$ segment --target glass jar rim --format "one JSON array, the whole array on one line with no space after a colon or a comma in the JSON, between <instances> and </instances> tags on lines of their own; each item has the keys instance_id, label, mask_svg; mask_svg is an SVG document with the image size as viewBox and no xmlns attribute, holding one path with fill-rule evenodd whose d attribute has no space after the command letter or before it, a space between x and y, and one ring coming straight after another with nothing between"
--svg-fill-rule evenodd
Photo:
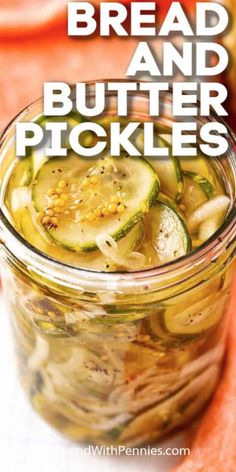
<instances>
[{"instance_id":1,"label":"glass jar rim","mask_svg":"<svg viewBox=\"0 0 236 472\"><path fill-rule=\"evenodd\" d=\"M89 278L93 284L104 282L107 287L113 289L113 284L132 285L132 286L139 285L161 276L170 276L175 274L184 266L189 269L195 265L200 265L205 262L209 262L208 254L211 253L211 260L218 257L224 249L224 242L229 238L230 242L234 242L236 235L236 200L235 198L232 207L227 217L224 222L218 229L213 236L203 243L200 247L196 248L189 253L177 259L156 267L137 271L127 272L122 271L110 272L97 271L76 267L53 258L36 248L20 235L7 218L1 206L0 207L0 221L2 225L0 235L5 232L9 238L2 238L5 249L14 257L21 259L16 256L17 251L11 250L5 243L6 239L13 241L12 248L26 251L30 261L34 261L33 268L45 269L54 271L64 279L66 270L69 280L72 275L74 282L77 278L78 285L81 285L81 281ZM34 106L42 101L42 97L33 102L18 113L10 122L0 135L0 150L4 143L5 137L16 121L26 114ZM227 123L212 110L210 117L226 126L228 134L236 150L236 136ZM86 81L87 84L92 86L99 82L127 82L127 79L102 79L95 81ZM235 182L236 180L236 156L232 153L232 157L234 161L235 173ZM148 95L143 91L138 90L134 93L143 96ZM137 80L132 80L138 84L149 81ZM167 93L172 94L171 86ZM199 101L196 102L197 106L199 106ZM72 89L76 85L71 85Z\"/></svg>"}]
</instances>

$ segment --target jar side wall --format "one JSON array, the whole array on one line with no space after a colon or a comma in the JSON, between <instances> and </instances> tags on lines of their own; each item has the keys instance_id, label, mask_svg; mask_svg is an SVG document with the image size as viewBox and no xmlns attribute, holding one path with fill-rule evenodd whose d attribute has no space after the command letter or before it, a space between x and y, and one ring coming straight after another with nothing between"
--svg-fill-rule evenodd
<instances>
[{"instance_id":1,"label":"jar side wall","mask_svg":"<svg viewBox=\"0 0 236 472\"><path fill-rule=\"evenodd\" d=\"M125 444L131 446L149 443L192 420L202 409L212 394L219 377L224 351L228 321L227 310L235 264L235 214L232 213L223 230L199 251L171 265L156 270L131 274L101 274L78 270L56 263L35 250L16 235L2 214L1 219L4 229L6 246L2 248L4 277L3 285L14 334L18 363L22 384L34 408L52 425L72 439L104 444ZM226 163L228 179L232 184L232 202L235 198L235 180L236 170L233 137L229 136L233 159ZM3 153L10 161L15 158L10 144L14 130L12 126L3 142ZM41 102L37 102L20 117L25 120L36 114ZM147 104L144 93L136 103L143 117L146 112ZM164 123L171 122L171 117L167 116Z\"/></svg>"},{"instance_id":2,"label":"jar side wall","mask_svg":"<svg viewBox=\"0 0 236 472\"><path fill-rule=\"evenodd\" d=\"M224 350L227 325L227 308L234 269L233 260L218 275L207 281L203 287L197 285L189 292L156 303L147 301L137 304L134 295L133 304L109 303L84 302L75 297L59 297L49 289L47 291L26 275L5 263L3 283L11 318L22 385L36 411L52 425L73 440L93 442L97 444L117 444L138 445L160 439L166 434L190 421L203 407L212 394L219 377Z\"/></svg>"}]
</instances>

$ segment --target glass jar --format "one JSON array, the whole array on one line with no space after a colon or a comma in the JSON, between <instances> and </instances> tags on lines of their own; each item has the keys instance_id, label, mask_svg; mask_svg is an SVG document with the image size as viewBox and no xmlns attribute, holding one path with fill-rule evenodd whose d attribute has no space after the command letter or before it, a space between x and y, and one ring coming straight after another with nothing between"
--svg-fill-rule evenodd
<instances>
[{"instance_id":1,"label":"glass jar","mask_svg":"<svg viewBox=\"0 0 236 472\"><path fill-rule=\"evenodd\" d=\"M225 347L225 337L227 329L227 308L234 268L235 240L235 189L236 173L235 140L232 132L228 130L229 150L227 155L217 161L232 201L230 213L224 223L214 236L199 248L188 255L159 268L129 273L100 273L78 269L54 260L34 248L17 233L9 221L2 205L0 216L2 246L2 281L15 339L17 358L21 381L34 408L52 425L65 435L77 441L87 441L98 444L125 444L131 446L150 443L161 438L171 431L186 424L198 415L211 396L218 381ZM9 126L3 134L1 142L1 189L3 195L6 178L14 158L14 129L17 121L35 119L42 111L42 101L39 100L21 113ZM131 96L133 117L147 117L148 98L145 92L136 92ZM171 94L167 94L163 102L165 114L157 120L165 125L171 125ZM114 92L109 92L109 113L114 113ZM217 119L212 117L197 119L198 124ZM88 90L89 96L93 97L93 92Z\"/></svg>"}]
</instances>

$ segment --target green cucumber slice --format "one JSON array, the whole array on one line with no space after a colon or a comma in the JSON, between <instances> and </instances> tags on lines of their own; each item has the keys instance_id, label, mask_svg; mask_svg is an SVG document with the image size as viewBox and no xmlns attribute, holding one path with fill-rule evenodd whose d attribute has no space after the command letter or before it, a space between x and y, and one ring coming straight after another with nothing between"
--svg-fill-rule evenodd
<instances>
[{"instance_id":1,"label":"green cucumber slice","mask_svg":"<svg viewBox=\"0 0 236 472\"><path fill-rule=\"evenodd\" d=\"M117 266L111 261L103 255L100 251L96 251L96 252L77 254L77 263L81 268L85 268L89 270L104 271L109 272L117 270ZM142 238L143 234L143 223L144 222L140 221L121 239L117 241L117 251L120 252L121 256L124 257L136 248L139 244Z\"/></svg>"},{"instance_id":2,"label":"green cucumber slice","mask_svg":"<svg viewBox=\"0 0 236 472\"><path fill-rule=\"evenodd\" d=\"M199 155L195 156L197 157L181 157L180 160L180 164L183 171L186 171L193 172L196 174L200 175L206 179L212 184L214 184L212 173L207 162L207 159Z\"/></svg>"},{"instance_id":3,"label":"green cucumber slice","mask_svg":"<svg viewBox=\"0 0 236 472\"><path fill-rule=\"evenodd\" d=\"M66 122L68 126L68 131L62 132L62 147L64 147L68 149L70 149L69 138L69 134L72 129L77 125L82 122L86 120L85 119L84 117L78 113L77 113L73 111L68 114L69 115L63 116L49 116L41 115L36 121L36 123L40 125L43 129L45 134L44 135L46 140L46 133L45 126L46 124L51 122L55 123ZM92 136L92 134L86 132L86 136ZM88 144L89 146L89 141Z\"/></svg>"},{"instance_id":4,"label":"green cucumber slice","mask_svg":"<svg viewBox=\"0 0 236 472\"><path fill-rule=\"evenodd\" d=\"M178 158L171 155L171 148L170 150L170 155L161 157L152 157L144 156L146 160L150 163L157 173L160 180L161 190L165 193L171 198L177 201L180 199L183 192L183 178L180 164ZM154 141L155 147L170 147L169 142L163 138L167 135L157 135ZM137 134L136 143L139 148L143 153L143 140L144 142L143 132L141 131Z\"/></svg>"},{"instance_id":5,"label":"green cucumber slice","mask_svg":"<svg viewBox=\"0 0 236 472\"><path fill-rule=\"evenodd\" d=\"M202 189L207 197L209 198L213 196L214 192L214 188L212 184L204 177L194 172L188 171L184 171L184 176L185 176L191 179L198 184L199 184Z\"/></svg>"},{"instance_id":6,"label":"green cucumber slice","mask_svg":"<svg viewBox=\"0 0 236 472\"><path fill-rule=\"evenodd\" d=\"M161 265L185 255L191 248L191 241L186 224L180 215L170 206L165 203L157 202L151 209L145 219L146 233L145 241L140 251L146 255L147 262L156 261L156 265Z\"/></svg>"},{"instance_id":7,"label":"green cucumber slice","mask_svg":"<svg viewBox=\"0 0 236 472\"><path fill-rule=\"evenodd\" d=\"M205 178L210 184L214 184L214 177L212 171L212 170L209 166L207 160L207 158L199 154L197 156L189 157L181 157L177 158L179 159L180 166L183 172L189 172L194 173ZM172 135L168 134L161 134L160 136L164 141L168 142L169 145L172 146Z\"/></svg>"},{"instance_id":8,"label":"green cucumber slice","mask_svg":"<svg viewBox=\"0 0 236 472\"><path fill-rule=\"evenodd\" d=\"M211 183L204 177L200 175L193 172L188 171L184 171L184 193L181 199L181 208L183 205L184 211L187 215L192 213L196 208L213 196L214 189Z\"/></svg>"},{"instance_id":9,"label":"green cucumber slice","mask_svg":"<svg viewBox=\"0 0 236 472\"><path fill-rule=\"evenodd\" d=\"M216 165L213 159L205 157L200 154L195 157L180 157L180 163L181 167L184 173L187 172L195 173L208 181L208 185L204 184L203 179L201 183L204 191L211 197L225 193L225 188L223 180L219 170Z\"/></svg>"},{"instance_id":10,"label":"green cucumber slice","mask_svg":"<svg viewBox=\"0 0 236 472\"><path fill-rule=\"evenodd\" d=\"M64 133L62 141L62 147L65 147L66 149L70 149L69 139L68 139L70 131L74 127L85 120L81 115L75 112L72 112L66 116L55 116L49 117L42 115L35 122L40 125L43 129L45 134L46 133L45 129L45 125L49 122L67 122L68 127L68 131ZM32 171L33 177L34 179L39 170L50 158L44 154L44 150L41 145L40 146L32 149L31 148L28 154L32 161ZM92 133L86 133L84 139L85 143L82 144L87 146L92 145ZM46 140L46 134L45 137Z\"/></svg>"},{"instance_id":11,"label":"green cucumber slice","mask_svg":"<svg viewBox=\"0 0 236 472\"><path fill-rule=\"evenodd\" d=\"M115 266L98 251L90 253L77 254L73 254L69 258L66 250L62 247L58 248L53 241L50 241L49 236L39 223L32 229L32 225L35 225L35 221L33 221L29 209L21 213L19 226L24 237L31 245L37 248L44 253L48 253L48 247L50 244L50 255L55 258L62 258L67 262L72 264L73 263L79 265L79 267L89 269L87 270L108 271L115 270ZM123 254L131 252L139 245L143 235L143 223L141 220L129 231L127 235L117 242L118 250ZM40 231L38 230L40 225Z\"/></svg>"},{"instance_id":12,"label":"green cucumber slice","mask_svg":"<svg viewBox=\"0 0 236 472\"><path fill-rule=\"evenodd\" d=\"M28 208L26 208L20 213L19 220L19 224L20 230L22 234L28 243L37 248L41 251L47 253L48 244L50 243L50 239L48 234L40 224L40 223L36 222Z\"/></svg>"},{"instance_id":13,"label":"green cucumber slice","mask_svg":"<svg viewBox=\"0 0 236 472\"><path fill-rule=\"evenodd\" d=\"M167 331L172 334L179 335L195 335L208 330L216 325L220 320L224 312L228 300L227 296L216 297L215 294L208 297L209 298L200 301L192 305L180 312L177 311L176 307L167 308L163 316L163 323Z\"/></svg>"},{"instance_id":14,"label":"green cucumber slice","mask_svg":"<svg viewBox=\"0 0 236 472\"><path fill-rule=\"evenodd\" d=\"M163 192L159 192L158 197L158 201L165 204L169 207L173 209L177 214L180 214L180 210L178 204L165 194Z\"/></svg>"},{"instance_id":15,"label":"green cucumber slice","mask_svg":"<svg viewBox=\"0 0 236 472\"><path fill-rule=\"evenodd\" d=\"M73 153L67 158L56 158L52 159L42 166L36 177L36 182L33 186L32 197L35 208L39 212L44 212L49 206L48 188L57 188L62 178L66 183L67 200L64 205L62 213L58 215L58 222L54 227L50 224L44 228L56 242L62 246L78 252L85 252L97 249L96 239L99 234L106 233L117 241L128 233L134 225L140 221L152 205L157 196L159 189L159 182L156 173L147 161L141 158L132 158L128 157L114 158L108 157L97 160L80 158ZM102 206L102 213L105 207L110 207L113 195L118 199L117 210L114 214L106 210L102 215L94 217L96 211Z\"/></svg>"},{"instance_id":16,"label":"green cucumber slice","mask_svg":"<svg viewBox=\"0 0 236 472\"><path fill-rule=\"evenodd\" d=\"M179 161L181 166L182 171L188 171L193 172L202 176L212 183L213 183L212 175L211 174L206 158L200 155L198 155L194 157L179 157ZM172 145L172 135L168 134L163 134L159 136L164 140L168 142L171 147Z\"/></svg>"}]
</instances>

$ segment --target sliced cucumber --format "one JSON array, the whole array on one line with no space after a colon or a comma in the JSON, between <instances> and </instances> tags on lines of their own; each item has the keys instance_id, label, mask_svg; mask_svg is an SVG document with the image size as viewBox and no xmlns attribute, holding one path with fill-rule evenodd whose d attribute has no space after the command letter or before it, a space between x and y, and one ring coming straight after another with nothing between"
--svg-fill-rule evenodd
<instances>
[{"instance_id":1,"label":"sliced cucumber","mask_svg":"<svg viewBox=\"0 0 236 472\"><path fill-rule=\"evenodd\" d=\"M185 176L191 179L198 184L199 184L202 189L207 197L209 198L213 196L214 192L214 188L212 184L204 177L194 172L188 171L184 171L184 176Z\"/></svg>"},{"instance_id":2,"label":"sliced cucumber","mask_svg":"<svg viewBox=\"0 0 236 472\"><path fill-rule=\"evenodd\" d=\"M195 209L203 203L207 201L213 194L214 190L212 184L204 177L200 175L193 172L188 171L184 171L184 193L181 199L181 205L183 205L185 213L188 215L192 213Z\"/></svg>"},{"instance_id":3,"label":"sliced cucumber","mask_svg":"<svg viewBox=\"0 0 236 472\"><path fill-rule=\"evenodd\" d=\"M204 187L204 191L211 197L212 196L220 195L225 192L224 183L219 171L216 166L214 160L200 154L195 157L181 157L180 160L181 167L184 173L189 172L194 173L206 179L209 185L204 184L204 182L198 182Z\"/></svg>"},{"instance_id":4,"label":"sliced cucumber","mask_svg":"<svg viewBox=\"0 0 236 472\"><path fill-rule=\"evenodd\" d=\"M156 161L155 167L158 173L162 185L161 188L163 192L168 194L172 198L177 201L179 201L183 193L184 187L182 170L180 164L179 158L172 155L172 136L169 134L159 134L157 142L159 146L169 147L169 151L170 155L167 162L167 159L163 157L157 163Z\"/></svg>"},{"instance_id":5,"label":"sliced cucumber","mask_svg":"<svg viewBox=\"0 0 236 472\"><path fill-rule=\"evenodd\" d=\"M181 216L173 210L173 208L161 202L157 202L149 212L145 220L146 230L146 234L145 241L141 250L145 255L148 261L156 265L164 264L185 255L191 248L191 240L185 223Z\"/></svg>"},{"instance_id":6,"label":"sliced cucumber","mask_svg":"<svg viewBox=\"0 0 236 472\"><path fill-rule=\"evenodd\" d=\"M180 212L178 204L165 194L163 192L159 192L158 197L158 201L165 204L169 207L173 209L178 215Z\"/></svg>"},{"instance_id":7,"label":"sliced cucumber","mask_svg":"<svg viewBox=\"0 0 236 472\"><path fill-rule=\"evenodd\" d=\"M171 155L171 148L170 150L170 155L161 157L152 157L144 156L146 160L150 163L157 173L160 180L161 190L173 199L177 201L180 199L183 192L183 178L181 169L180 164L178 158ZM155 137L154 143L155 147L171 147L168 141L163 138L167 135L159 135ZM143 151L143 144L144 140L143 133L140 129L140 131L137 135L136 142L142 153Z\"/></svg>"},{"instance_id":8,"label":"sliced cucumber","mask_svg":"<svg viewBox=\"0 0 236 472\"><path fill-rule=\"evenodd\" d=\"M63 247L57 247L52 239L50 242L50 238L45 230L41 226L39 223L34 227L34 222L30 213L29 210L26 210L21 213L19 226L24 237L29 243L44 253L48 253L49 248L50 246L50 255L56 259L63 259L65 262L78 265L79 267L89 269L87 270L108 271L116 270L113 263L107 259L98 251L92 253L76 254L71 253L71 257ZM141 221L130 230L126 236L117 242L118 249L123 256L136 248L139 244L143 235L143 222ZM40 225L40 231L38 230Z\"/></svg>"},{"instance_id":9,"label":"sliced cucumber","mask_svg":"<svg viewBox=\"0 0 236 472\"><path fill-rule=\"evenodd\" d=\"M198 155L194 157L181 157L180 160L180 164L183 171L186 171L193 172L196 174L200 175L206 179L212 184L214 183L212 173L207 162L207 158L205 158L199 155Z\"/></svg>"},{"instance_id":10,"label":"sliced cucumber","mask_svg":"<svg viewBox=\"0 0 236 472\"><path fill-rule=\"evenodd\" d=\"M210 184L214 184L214 177L212 173L212 170L209 165L207 161L207 158L199 154L197 156L187 157L179 157L180 166L183 171L194 173L205 178ZM161 134L160 136L164 141L168 142L171 147L172 145L172 135L168 134Z\"/></svg>"},{"instance_id":11,"label":"sliced cucumber","mask_svg":"<svg viewBox=\"0 0 236 472\"><path fill-rule=\"evenodd\" d=\"M55 116L49 117L42 115L35 122L42 127L44 131L44 141L50 141L49 137L46 133L45 126L47 123L54 122L66 122L68 126L68 130L62 133L62 147L70 149L69 138L68 139L71 129L83 121L84 119L79 113L72 112L66 116ZM45 155L44 147L41 146L31 149L28 153L32 161L32 171L33 177L34 179L40 169L50 158ZM87 140L87 144L88 146L92 144L92 134L87 132L84 139Z\"/></svg>"},{"instance_id":12,"label":"sliced cucumber","mask_svg":"<svg viewBox=\"0 0 236 472\"><path fill-rule=\"evenodd\" d=\"M38 222L37 226L28 208L21 212L20 217L20 222L19 226L23 236L31 245L37 248L41 251L46 253L48 246L50 240L48 235L44 229Z\"/></svg>"},{"instance_id":13,"label":"sliced cucumber","mask_svg":"<svg viewBox=\"0 0 236 472\"><path fill-rule=\"evenodd\" d=\"M47 136L47 132L45 128L46 124L51 122L55 123L66 122L68 127L67 131L63 131L62 134L62 147L64 147L68 149L70 149L69 138L69 134L72 129L77 125L85 120L83 116L73 111L68 114L69 115L63 116L47 116L41 115L36 121L36 123L40 125L43 129L44 133L44 139L47 140L49 139L49 136ZM90 133L86 133L86 135L92 136L92 134Z\"/></svg>"},{"instance_id":14,"label":"sliced cucumber","mask_svg":"<svg viewBox=\"0 0 236 472\"><path fill-rule=\"evenodd\" d=\"M77 265L79 262L79 266L86 268L90 270L104 271L108 271L108 272L117 270L117 265L103 255L100 251L96 251L96 252L80 254L77 255ZM123 258L138 246L143 235L143 225L142 221L138 222L121 240L117 241L117 252L118 250ZM119 265L122 267L122 264Z\"/></svg>"},{"instance_id":15,"label":"sliced cucumber","mask_svg":"<svg viewBox=\"0 0 236 472\"><path fill-rule=\"evenodd\" d=\"M151 336L156 340L161 341L167 343L170 341L174 341L173 340L166 331L166 329L163 329L162 323L161 321L163 316L164 310L162 310L158 313L156 313L150 316L148 320L149 323L148 328Z\"/></svg>"},{"instance_id":16,"label":"sliced cucumber","mask_svg":"<svg viewBox=\"0 0 236 472\"><path fill-rule=\"evenodd\" d=\"M140 221L147 212L156 198L159 188L158 177L150 165L143 158L120 158L114 159L109 157L94 161L91 167L91 160L82 159L72 154L71 158L61 159L52 159L42 166L36 177L36 182L33 187L32 196L35 207L40 212L47 210L49 203L48 188L56 188L61 180L67 183L65 190L67 197L61 212L57 217L59 222L54 226L50 224L45 228L52 238L62 246L78 252L85 252L97 249L96 238L100 233L105 233L117 240L125 236L136 223ZM113 195L119 200L117 204L110 207ZM100 213L98 217L96 211L100 208ZM57 205L57 199L54 204Z\"/></svg>"},{"instance_id":17,"label":"sliced cucumber","mask_svg":"<svg viewBox=\"0 0 236 472\"><path fill-rule=\"evenodd\" d=\"M181 312L178 312L176 307L172 307L166 310L163 316L163 323L167 331L172 334L183 335L192 335L201 333L208 330L217 324L223 315L227 302L227 297L218 297L214 294L209 296L208 298L191 305L186 309Z\"/></svg>"}]
</instances>

